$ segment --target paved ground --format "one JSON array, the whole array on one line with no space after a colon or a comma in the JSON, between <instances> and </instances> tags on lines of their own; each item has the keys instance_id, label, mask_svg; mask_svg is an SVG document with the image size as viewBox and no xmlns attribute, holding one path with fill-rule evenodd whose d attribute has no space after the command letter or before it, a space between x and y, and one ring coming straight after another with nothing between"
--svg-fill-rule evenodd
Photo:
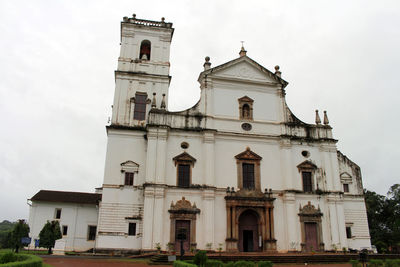
<instances>
[{"instance_id":1,"label":"paved ground","mask_svg":"<svg viewBox=\"0 0 400 267\"><path fill-rule=\"evenodd\" d=\"M43 257L43 262L51 265L55 267L112 267L116 266L123 267L145 267L149 266L145 262L141 261L136 261L121 259L90 259L86 258L68 257L62 257L53 256L49 257ZM163 266L165 265L158 265L157 267L171 267L171 265Z\"/></svg>"},{"instance_id":2,"label":"paved ground","mask_svg":"<svg viewBox=\"0 0 400 267\"><path fill-rule=\"evenodd\" d=\"M145 262L141 261L135 261L123 259L97 259L89 258L69 257L65 257L52 256L48 257L43 257L43 262L51 265L55 267L112 267L116 266L123 267L145 267L149 266ZM351 264L309 264L306 266L319 267L351 267ZM297 267L304 266L304 264L298 265L288 265L279 265L279 267ZM153 267L171 267L171 265L157 265Z\"/></svg>"}]
</instances>

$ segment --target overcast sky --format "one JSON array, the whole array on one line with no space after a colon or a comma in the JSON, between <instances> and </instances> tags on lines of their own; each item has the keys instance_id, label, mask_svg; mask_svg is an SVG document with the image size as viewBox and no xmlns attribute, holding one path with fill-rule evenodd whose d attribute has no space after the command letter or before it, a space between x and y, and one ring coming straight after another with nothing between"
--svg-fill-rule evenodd
<instances>
[{"instance_id":1,"label":"overcast sky","mask_svg":"<svg viewBox=\"0 0 400 267\"><path fill-rule=\"evenodd\" d=\"M1 0L0 5L0 111L1 116L0 137L0 220L28 218L29 208L25 201L41 189L94 192L94 188L102 185L106 147L105 125L111 113L114 89L114 72L119 54L120 22L123 17L136 13L138 18L159 20L164 16L175 27L170 56L172 81L170 88L169 109L174 110L186 109L198 101L199 94L198 75L201 71L205 56L210 56L213 67L238 57L242 39L248 56L270 70L279 64L284 79L289 82L286 99L291 109L304 122L314 123L314 109L327 110L338 148L361 167L365 188L385 195L391 185L400 182L399 131L400 95L400 10L398 1L231 1L72 1L23 1Z\"/></svg>"}]
</instances>

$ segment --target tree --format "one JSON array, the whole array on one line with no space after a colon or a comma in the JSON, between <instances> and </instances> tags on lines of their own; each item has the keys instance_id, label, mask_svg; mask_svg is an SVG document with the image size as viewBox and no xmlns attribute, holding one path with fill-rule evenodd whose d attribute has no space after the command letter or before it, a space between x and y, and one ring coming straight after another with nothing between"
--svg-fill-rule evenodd
<instances>
[{"instance_id":1,"label":"tree","mask_svg":"<svg viewBox=\"0 0 400 267\"><path fill-rule=\"evenodd\" d=\"M59 223L58 221L50 221L52 222L47 221L47 222L42 229L39 234L39 247L43 247L48 249L48 254L52 254L52 248L54 247L56 240L57 240L63 237L62 236Z\"/></svg>"},{"instance_id":2,"label":"tree","mask_svg":"<svg viewBox=\"0 0 400 267\"><path fill-rule=\"evenodd\" d=\"M16 223L11 233L11 243L12 247L15 247L15 252L18 253L20 247L23 247L22 241L21 239L25 237L29 237L29 231L30 231L29 227L24 220L21 219Z\"/></svg>"},{"instance_id":3,"label":"tree","mask_svg":"<svg viewBox=\"0 0 400 267\"><path fill-rule=\"evenodd\" d=\"M379 252L383 252L389 249L394 253L398 250L400 242L400 184L394 184L389 190L386 197L378 194L372 191L365 190L365 198L371 241L377 248Z\"/></svg>"}]
</instances>

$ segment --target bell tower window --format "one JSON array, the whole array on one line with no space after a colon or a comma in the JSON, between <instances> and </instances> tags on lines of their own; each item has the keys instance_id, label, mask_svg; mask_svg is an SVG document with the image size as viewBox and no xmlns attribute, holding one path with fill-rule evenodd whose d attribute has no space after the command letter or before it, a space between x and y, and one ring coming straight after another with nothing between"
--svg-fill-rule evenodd
<instances>
[{"instance_id":1,"label":"bell tower window","mask_svg":"<svg viewBox=\"0 0 400 267\"><path fill-rule=\"evenodd\" d=\"M145 120L146 112L146 106L147 94L143 93L137 93L135 94L134 103L134 116L133 116L135 120Z\"/></svg>"},{"instance_id":2,"label":"bell tower window","mask_svg":"<svg viewBox=\"0 0 400 267\"><path fill-rule=\"evenodd\" d=\"M143 60L150 60L151 50L151 42L147 40L143 40L140 47L140 53L139 58Z\"/></svg>"}]
</instances>

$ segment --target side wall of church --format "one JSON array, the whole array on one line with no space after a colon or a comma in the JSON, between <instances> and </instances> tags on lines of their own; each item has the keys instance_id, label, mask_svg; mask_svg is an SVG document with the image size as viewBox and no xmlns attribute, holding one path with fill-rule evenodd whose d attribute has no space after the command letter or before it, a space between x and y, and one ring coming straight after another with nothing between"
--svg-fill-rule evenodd
<instances>
[{"instance_id":1,"label":"side wall of church","mask_svg":"<svg viewBox=\"0 0 400 267\"><path fill-rule=\"evenodd\" d=\"M44 202L32 202L30 209L29 221L30 233L32 240L31 244L28 246L31 248L35 248L35 239L39 239L39 234L46 222L49 221L55 220L55 215L56 209L61 209L61 217L58 219L62 232L63 226L68 226L67 234L63 235L62 239L58 240L55 247L55 250L75 251L85 251L95 247L95 241L91 240L88 240L88 226L97 226L98 216L98 208L94 205L66 203Z\"/></svg>"}]
</instances>

